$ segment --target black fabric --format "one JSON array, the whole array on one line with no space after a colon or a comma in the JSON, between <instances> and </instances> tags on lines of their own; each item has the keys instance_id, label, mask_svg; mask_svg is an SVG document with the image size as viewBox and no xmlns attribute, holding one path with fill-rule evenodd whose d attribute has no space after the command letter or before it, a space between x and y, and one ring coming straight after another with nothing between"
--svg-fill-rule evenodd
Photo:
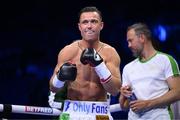
<instances>
[{"instance_id":1,"label":"black fabric","mask_svg":"<svg viewBox=\"0 0 180 120\"><path fill-rule=\"evenodd\" d=\"M4 108L2 114L2 118L7 118L11 115L12 109L12 105L6 104L4 104Z\"/></svg>"}]
</instances>

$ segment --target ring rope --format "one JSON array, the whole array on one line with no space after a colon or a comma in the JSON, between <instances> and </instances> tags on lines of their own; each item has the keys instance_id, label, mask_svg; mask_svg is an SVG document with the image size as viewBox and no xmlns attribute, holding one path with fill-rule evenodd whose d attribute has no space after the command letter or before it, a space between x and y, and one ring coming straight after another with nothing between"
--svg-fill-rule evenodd
<instances>
[{"instance_id":1,"label":"ring rope","mask_svg":"<svg viewBox=\"0 0 180 120\"><path fill-rule=\"evenodd\" d=\"M59 116L62 112L61 110L55 108L49 107L32 106L20 105L16 105L4 104L0 104L0 112L7 113L5 114L14 113L26 114L39 115L55 116ZM119 104L112 104L114 105L110 105L110 111L111 113L120 111L122 110Z\"/></svg>"}]
</instances>

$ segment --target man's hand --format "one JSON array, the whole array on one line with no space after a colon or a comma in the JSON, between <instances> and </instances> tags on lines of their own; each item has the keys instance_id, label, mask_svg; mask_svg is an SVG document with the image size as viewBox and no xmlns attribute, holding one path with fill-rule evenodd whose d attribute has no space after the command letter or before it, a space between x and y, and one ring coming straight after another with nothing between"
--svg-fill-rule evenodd
<instances>
[{"instance_id":1,"label":"man's hand","mask_svg":"<svg viewBox=\"0 0 180 120\"><path fill-rule=\"evenodd\" d=\"M87 48L82 52L80 60L82 64L86 65L87 64L88 64L93 67L94 67L95 70L97 74L100 78L100 82L103 83L107 83L111 78L111 73L103 61L103 58L98 54L94 48Z\"/></svg>"},{"instance_id":2,"label":"man's hand","mask_svg":"<svg viewBox=\"0 0 180 120\"><path fill-rule=\"evenodd\" d=\"M94 67L98 65L103 62L103 61L102 57L98 54L94 48L87 48L85 49L84 49L81 55L81 56L80 60L82 64L86 65L87 64L92 65L90 66Z\"/></svg>"},{"instance_id":3,"label":"man's hand","mask_svg":"<svg viewBox=\"0 0 180 120\"><path fill-rule=\"evenodd\" d=\"M68 62L66 63L64 63L60 68L57 74L57 78L62 81L70 80L73 81L76 79L77 71L76 65Z\"/></svg>"},{"instance_id":4,"label":"man's hand","mask_svg":"<svg viewBox=\"0 0 180 120\"><path fill-rule=\"evenodd\" d=\"M128 85L124 86L122 86L120 90L121 94L126 97L130 97L132 94L131 87Z\"/></svg>"},{"instance_id":5,"label":"man's hand","mask_svg":"<svg viewBox=\"0 0 180 120\"><path fill-rule=\"evenodd\" d=\"M75 64L72 64L68 62L66 63L65 63L62 65L57 73L57 75L55 75L52 81L52 85L56 88L62 88L64 85L66 80L67 81L74 81L76 79L77 73L77 69Z\"/></svg>"},{"instance_id":6,"label":"man's hand","mask_svg":"<svg viewBox=\"0 0 180 120\"><path fill-rule=\"evenodd\" d=\"M134 100L136 101L132 101L129 103L130 107L132 110L133 111L137 113L142 113L152 108L150 108L151 100Z\"/></svg>"}]
</instances>

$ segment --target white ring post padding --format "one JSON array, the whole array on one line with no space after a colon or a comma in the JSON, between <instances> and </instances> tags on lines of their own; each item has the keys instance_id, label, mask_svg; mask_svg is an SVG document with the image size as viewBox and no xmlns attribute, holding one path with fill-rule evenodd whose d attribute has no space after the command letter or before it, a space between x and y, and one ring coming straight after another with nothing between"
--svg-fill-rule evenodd
<instances>
[{"instance_id":1,"label":"white ring post padding","mask_svg":"<svg viewBox=\"0 0 180 120\"><path fill-rule=\"evenodd\" d=\"M4 108L3 104L0 104L0 112L2 112Z\"/></svg>"},{"instance_id":2,"label":"white ring post padding","mask_svg":"<svg viewBox=\"0 0 180 120\"><path fill-rule=\"evenodd\" d=\"M30 106L26 106L16 105L12 105L12 113L17 113L32 114L47 115L55 116L59 116L61 113L61 111L57 109L48 107L44 107Z\"/></svg>"},{"instance_id":3,"label":"white ring post padding","mask_svg":"<svg viewBox=\"0 0 180 120\"><path fill-rule=\"evenodd\" d=\"M11 105L12 109L11 113L16 113L29 114L42 115L55 116L59 116L61 113L62 112L58 109L53 108L49 107L44 107L34 106L30 106L16 105ZM0 111L1 113L4 109L4 108L3 104L0 104Z\"/></svg>"},{"instance_id":4,"label":"white ring post padding","mask_svg":"<svg viewBox=\"0 0 180 120\"><path fill-rule=\"evenodd\" d=\"M110 105L110 111L111 113L115 112L122 111L122 109L120 105L121 104L112 104L114 105Z\"/></svg>"}]
</instances>

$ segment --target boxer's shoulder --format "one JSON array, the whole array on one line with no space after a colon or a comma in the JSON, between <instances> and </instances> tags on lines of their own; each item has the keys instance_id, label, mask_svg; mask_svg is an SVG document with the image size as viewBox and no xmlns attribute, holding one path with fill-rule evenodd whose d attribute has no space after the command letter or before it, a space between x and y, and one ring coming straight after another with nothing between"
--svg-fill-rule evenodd
<instances>
[{"instance_id":1,"label":"boxer's shoulder","mask_svg":"<svg viewBox=\"0 0 180 120\"><path fill-rule=\"evenodd\" d=\"M80 40L77 40L73 42L72 43L65 46L64 49L69 50L74 50L71 52L76 51L79 49L78 45L78 41Z\"/></svg>"},{"instance_id":2,"label":"boxer's shoulder","mask_svg":"<svg viewBox=\"0 0 180 120\"><path fill-rule=\"evenodd\" d=\"M60 55L69 56L70 58L76 56L78 54L79 48L77 44L77 41L74 42L70 44L65 46L59 53Z\"/></svg>"},{"instance_id":3,"label":"boxer's shoulder","mask_svg":"<svg viewBox=\"0 0 180 120\"><path fill-rule=\"evenodd\" d=\"M101 56L102 54L102 56L105 61L109 59L110 60L113 58L118 60L119 61L120 60L120 56L119 55L114 47L108 44L104 43L102 43L103 45L102 49L98 52Z\"/></svg>"},{"instance_id":4,"label":"boxer's shoulder","mask_svg":"<svg viewBox=\"0 0 180 120\"><path fill-rule=\"evenodd\" d=\"M74 53L78 51L79 49L78 45L76 44L79 42L76 41L70 44L65 46L61 51L66 52L71 52L68 54L73 53Z\"/></svg>"},{"instance_id":5,"label":"boxer's shoulder","mask_svg":"<svg viewBox=\"0 0 180 120\"><path fill-rule=\"evenodd\" d=\"M102 47L100 51L106 52L107 53L116 52L115 48L112 46L106 43L101 42L102 46L101 44Z\"/></svg>"},{"instance_id":6,"label":"boxer's shoulder","mask_svg":"<svg viewBox=\"0 0 180 120\"><path fill-rule=\"evenodd\" d=\"M106 43L101 42L102 46L102 50L107 50L114 51L115 50L116 52L115 48L110 45Z\"/></svg>"}]
</instances>

